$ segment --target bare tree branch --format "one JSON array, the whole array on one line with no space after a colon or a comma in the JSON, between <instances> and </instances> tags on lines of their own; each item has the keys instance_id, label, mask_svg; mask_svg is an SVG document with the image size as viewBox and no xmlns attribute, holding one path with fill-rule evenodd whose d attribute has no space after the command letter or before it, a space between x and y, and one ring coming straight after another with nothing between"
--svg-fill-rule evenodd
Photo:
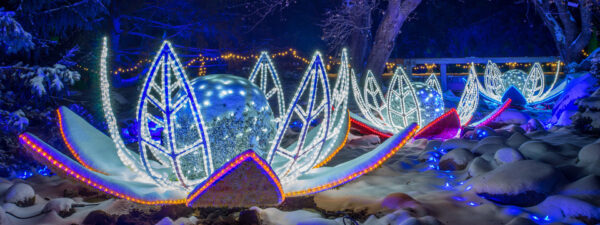
<instances>
[{"instance_id":1,"label":"bare tree branch","mask_svg":"<svg viewBox=\"0 0 600 225\"><path fill-rule=\"evenodd\" d=\"M372 26L370 18L373 11L377 6L377 0L347 0L337 9L326 12L325 18L322 22L321 26L323 31L323 38L328 44L331 51L336 50L345 45L346 45L349 38L354 32L365 33L369 33Z\"/></svg>"}]
</instances>

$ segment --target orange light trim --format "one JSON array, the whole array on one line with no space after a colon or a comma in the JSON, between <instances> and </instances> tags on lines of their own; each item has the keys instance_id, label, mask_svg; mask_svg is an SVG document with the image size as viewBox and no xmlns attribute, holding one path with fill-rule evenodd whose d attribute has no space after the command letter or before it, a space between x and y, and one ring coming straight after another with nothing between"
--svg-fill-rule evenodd
<instances>
[{"instance_id":1,"label":"orange light trim","mask_svg":"<svg viewBox=\"0 0 600 225\"><path fill-rule=\"evenodd\" d=\"M317 168L321 167L330 161L345 145L347 141L349 134L351 126L351 118L348 111L348 126L343 142L339 145L337 149L333 151L330 155L321 162L312 168Z\"/></svg>"},{"instance_id":2,"label":"orange light trim","mask_svg":"<svg viewBox=\"0 0 600 225\"><path fill-rule=\"evenodd\" d=\"M403 147L406 142L411 139L420 126L416 125L402 140L397 146L393 148L386 154L376 162L370 166L360 171L351 174L344 178L313 188L311 188L304 190L285 193L285 197L290 197L311 194L329 189L338 186L354 179L373 170L378 167L384 162L396 153L399 149Z\"/></svg>"},{"instance_id":3,"label":"orange light trim","mask_svg":"<svg viewBox=\"0 0 600 225\"><path fill-rule=\"evenodd\" d=\"M43 157L49 163L46 165L52 164L53 167L59 171L63 170L66 174L71 176L77 180L93 187L101 191L114 196L134 202L142 204L151 205L185 204L185 199L170 200L166 200L148 201L126 195L119 192L103 185L97 183L97 182L83 176L60 162L56 160L48 153L44 149L37 145L25 134L21 134L19 137L24 145L25 144L28 150Z\"/></svg>"},{"instance_id":4,"label":"orange light trim","mask_svg":"<svg viewBox=\"0 0 600 225\"><path fill-rule=\"evenodd\" d=\"M106 175L108 174L104 172L96 169L90 166L81 159L78 153L74 149L70 143L67 139L65 134L63 125L62 114L60 108L56 110L58 119L59 130L61 134L63 141L69 150L70 152L79 163L86 168L92 171Z\"/></svg>"},{"instance_id":5,"label":"orange light trim","mask_svg":"<svg viewBox=\"0 0 600 225\"><path fill-rule=\"evenodd\" d=\"M279 204L285 200L285 196L283 193L283 189L280 182L278 178L268 164L261 159L253 150L249 150L240 155L235 159L231 161L225 166L221 167L217 173L212 175L201 187L194 190L193 193L186 198L186 203L189 207L193 201L200 195L204 193L208 188L218 181L234 168L251 157L260 167L262 167L263 171L267 173L273 182L275 183L278 190L278 196L280 197Z\"/></svg>"}]
</instances>

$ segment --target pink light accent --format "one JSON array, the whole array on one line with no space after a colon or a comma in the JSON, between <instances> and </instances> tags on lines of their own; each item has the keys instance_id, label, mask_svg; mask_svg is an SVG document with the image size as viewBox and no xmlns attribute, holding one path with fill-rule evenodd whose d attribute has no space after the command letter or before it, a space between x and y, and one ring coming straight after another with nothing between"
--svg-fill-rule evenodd
<instances>
[{"instance_id":1,"label":"pink light accent","mask_svg":"<svg viewBox=\"0 0 600 225\"><path fill-rule=\"evenodd\" d=\"M415 135L415 139L425 138L426 139L448 139L454 137L460 129L460 119L456 109L452 108L452 109L442 115L431 122L423 128Z\"/></svg>"},{"instance_id":2,"label":"pink light accent","mask_svg":"<svg viewBox=\"0 0 600 225\"><path fill-rule=\"evenodd\" d=\"M503 105L498 108L491 113L480 121L474 123L474 126L477 127L485 126L496 119L505 109L509 107L512 101L510 98L508 99L503 104Z\"/></svg>"},{"instance_id":3,"label":"pink light accent","mask_svg":"<svg viewBox=\"0 0 600 225\"><path fill-rule=\"evenodd\" d=\"M351 126L352 126L359 130L359 132L367 134L374 134L379 136L382 141L383 141L392 136L394 135L392 134L385 133L380 131L375 128L369 126L353 118L351 118Z\"/></svg>"}]
</instances>

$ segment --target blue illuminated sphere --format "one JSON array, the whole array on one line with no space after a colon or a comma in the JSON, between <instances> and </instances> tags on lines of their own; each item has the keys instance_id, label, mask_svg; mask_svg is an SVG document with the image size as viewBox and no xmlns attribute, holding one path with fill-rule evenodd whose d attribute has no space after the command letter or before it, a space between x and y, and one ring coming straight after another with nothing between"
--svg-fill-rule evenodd
<instances>
[{"instance_id":1,"label":"blue illuminated sphere","mask_svg":"<svg viewBox=\"0 0 600 225\"><path fill-rule=\"evenodd\" d=\"M502 75L502 80L505 90L502 91L506 91L510 86L514 86L517 90L522 91L527 77L527 73L522 70L517 69L513 69L506 72Z\"/></svg>"},{"instance_id":2,"label":"blue illuminated sphere","mask_svg":"<svg viewBox=\"0 0 600 225\"><path fill-rule=\"evenodd\" d=\"M270 143L276 132L276 126L271 109L265 96L259 87L244 78L226 74L215 74L198 77L190 81L198 105L198 109L203 117L205 131L210 143L211 153L214 169L218 168L239 154L249 149L253 150L260 156L265 158L270 148ZM185 172L190 170L190 175L194 174L194 170L203 169L197 164L201 156L199 153L196 157L191 156L186 159L182 158L181 166ZM182 126L188 126L195 123L193 116L189 115L176 120ZM186 139L181 140L181 145L191 145L197 140L193 135Z\"/></svg>"},{"instance_id":3,"label":"blue illuminated sphere","mask_svg":"<svg viewBox=\"0 0 600 225\"><path fill-rule=\"evenodd\" d=\"M444 102L442 98L440 93L437 92L434 88L430 87L423 83L419 82L414 82L413 87L415 90L417 98L420 104L421 117L421 121L423 126L431 122L440 116L444 114Z\"/></svg>"}]
</instances>

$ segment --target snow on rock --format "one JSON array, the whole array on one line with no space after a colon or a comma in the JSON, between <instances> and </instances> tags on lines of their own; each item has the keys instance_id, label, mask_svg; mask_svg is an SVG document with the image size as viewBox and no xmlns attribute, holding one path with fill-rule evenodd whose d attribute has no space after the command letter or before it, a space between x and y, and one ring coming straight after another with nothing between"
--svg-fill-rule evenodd
<instances>
[{"instance_id":1,"label":"snow on rock","mask_svg":"<svg viewBox=\"0 0 600 225\"><path fill-rule=\"evenodd\" d=\"M585 146L579 151L578 156L578 166L587 166L595 162L596 162L600 161L600 143L593 143Z\"/></svg>"},{"instance_id":2,"label":"snow on rock","mask_svg":"<svg viewBox=\"0 0 600 225\"><path fill-rule=\"evenodd\" d=\"M541 130L544 130L544 126L539 120L532 118L527 121L527 123L521 125L521 126L525 131L530 132Z\"/></svg>"},{"instance_id":3,"label":"snow on rock","mask_svg":"<svg viewBox=\"0 0 600 225\"><path fill-rule=\"evenodd\" d=\"M158 225L193 225L198 224L198 220L199 221L196 217L192 216L188 218L183 217L179 218L178 219L174 221L170 218L169 217L165 217L155 224Z\"/></svg>"},{"instance_id":4,"label":"snow on rock","mask_svg":"<svg viewBox=\"0 0 600 225\"><path fill-rule=\"evenodd\" d=\"M23 183L17 183L13 185L6 191L5 196L5 201L7 202L16 204L16 205L21 207L30 206L34 204L35 202L35 193L32 187L27 184Z\"/></svg>"},{"instance_id":5,"label":"snow on rock","mask_svg":"<svg viewBox=\"0 0 600 225\"><path fill-rule=\"evenodd\" d=\"M442 225L435 217L429 216L425 216L418 218L412 217L407 211L403 210L398 210L394 212L386 215L378 219L375 215L371 215L362 225L385 225L389 224L400 225Z\"/></svg>"},{"instance_id":6,"label":"snow on rock","mask_svg":"<svg viewBox=\"0 0 600 225\"><path fill-rule=\"evenodd\" d=\"M493 129L489 127L485 126L480 126L482 127L477 127L474 131L475 138L474 136L473 139L480 139L485 138L491 136L498 136L498 133Z\"/></svg>"},{"instance_id":7,"label":"snow on rock","mask_svg":"<svg viewBox=\"0 0 600 225\"><path fill-rule=\"evenodd\" d=\"M430 140L427 144L424 150L426 151L430 151L437 150L439 149L442 143L442 141L438 140Z\"/></svg>"},{"instance_id":8,"label":"snow on rock","mask_svg":"<svg viewBox=\"0 0 600 225\"><path fill-rule=\"evenodd\" d=\"M44 211L53 211L57 213L62 217L65 217L70 215L75 212L75 209L71 206L75 203L72 199L68 198L56 198L47 202L43 210Z\"/></svg>"},{"instance_id":9,"label":"snow on rock","mask_svg":"<svg viewBox=\"0 0 600 225\"><path fill-rule=\"evenodd\" d=\"M13 184L8 182L4 182L0 183L0 196L4 194Z\"/></svg>"},{"instance_id":10,"label":"snow on rock","mask_svg":"<svg viewBox=\"0 0 600 225\"><path fill-rule=\"evenodd\" d=\"M491 144L486 144L478 145L471 150L474 154L479 155L486 155L484 154L494 155L496 151L502 148L508 147L508 146L502 143L498 144L494 143L489 143Z\"/></svg>"},{"instance_id":11,"label":"snow on rock","mask_svg":"<svg viewBox=\"0 0 600 225\"><path fill-rule=\"evenodd\" d=\"M530 140L530 138L519 132L515 132L506 140L506 144L511 147L514 148L518 148L524 143Z\"/></svg>"},{"instance_id":12,"label":"snow on rock","mask_svg":"<svg viewBox=\"0 0 600 225\"><path fill-rule=\"evenodd\" d=\"M523 160L523 155L518 151L513 148L509 147L505 147L507 148L502 148L495 152L494 157L495 162L499 165L500 165L517 161L522 160Z\"/></svg>"},{"instance_id":13,"label":"snow on rock","mask_svg":"<svg viewBox=\"0 0 600 225\"><path fill-rule=\"evenodd\" d=\"M471 178L472 177L478 176L492 170L493 168L491 164L486 160L481 157L476 157L471 161L467 167L468 174Z\"/></svg>"},{"instance_id":14,"label":"snow on rock","mask_svg":"<svg viewBox=\"0 0 600 225\"><path fill-rule=\"evenodd\" d=\"M554 195L548 197L541 203L534 207L534 210L539 212L544 215L549 215L550 218L556 219L563 220L567 218L571 218L586 221L593 221L600 222L600 208L594 206L584 201L569 197L560 195Z\"/></svg>"},{"instance_id":15,"label":"snow on rock","mask_svg":"<svg viewBox=\"0 0 600 225\"><path fill-rule=\"evenodd\" d=\"M268 225L272 224L275 225L294 225L299 224L305 222L310 222L311 219L318 218L322 218L320 214L303 210L299 210L288 212L281 211L275 208L269 208L263 209L256 207L251 207L250 210L256 210L263 224Z\"/></svg>"},{"instance_id":16,"label":"snow on rock","mask_svg":"<svg viewBox=\"0 0 600 225\"><path fill-rule=\"evenodd\" d=\"M505 140L507 140L503 137L499 136L488 136L479 141L475 147L473 148L476 148L481 145L486 144L504 144Z\"/></svg>"},{"instance_id":17,"label":"snow on rock","mask_svg":"<svg viewBox=\"0 0 600 225\"><path fill-rule=\"evenodd\" d=\"M536 223L531 220L521 217L517 217L509 221L506 225L537 225L537 223Z\"/></svg>"},{"instance_id":18,"label":"snow on rock","mask_svg":"<svg viewBox=\"0 0 600 225\"><path fill-rule=\"evenodd\" d=\"M409 208L420 207L420 203L416 200L411 197L411 196L401 192L396 192L398 193L393 193L386 196L381 202L381 206L382 206L389 209L396 210L405 208Z\"/></svg>"},{"instance_id":19,"label":"snow on rock","mask_svg":"<svg viewBox=\"0 0 600 225\"><path fill-rule=\"evenodd\" d=\"M352 135L350 132L347 144L347 146L351 148L373 148L381 142L379 136L373 134L361 136Z\"/></svg>"},{"instance_id":20,"label":"snow on rock","mask_svg":"<svg viewBox=\"0 0 600 225\"><path fill-rule=\"evenodd\" d=\"M526 133L524 129L518 124L511 124L504 126L496 130L502 130L507 131L511 133L513 133L517 132L523 134L525 134Z\"/></svg>"},{"instance_id":21,"label":"snow on rock","mask_svg":"<svg viewBox=\"0 0 600 225\"><path fill-rule=\"evenodd\" d=\"M465 139L454 138L456 139L450 139L443 142L440 147L441 149L450 150L454 149L455 148L461 148L470 149L476 145L478 141L474 141Z\"/></svg>"},{"instance_id":22,"label":"snow on rock","mask_svg":"<svg viewBox=\"0 0 600 225\"><path fill-rule=\"evenodd\" d=\"M589 175L565 186L560 193L562 195L568 196L584 200L593 200L600 201L600 177L593 175Z\"/></svg>"},{"instance_id":23,"label":"snow on rock","mask_svg":"<svg viewBox=\"0 0 600 225\"><path fill-rule=\"evenodd\" d=\"M530 117L527 113L523 112L520 110L510 108L508 109L507 109L503 112L493 121L494 123L515 124L526 124Z\"/></svg>"},{"instance_id":24,"label":"snow on rock","mask_svg":"<svg viewBox=\"0 0 600 225\"><path fill-rule=\"evenodd\" d=\"M462 148L456 148L441 157L439 164L439 168L442 170L448 170L452 171L465 169L470 161L473 160L474 156L469 150Z\"/></svg>"},{"instance_id":25,"label":"snow on rock","mask_svg":"<svg viewBox=\"0 0 600 225\"><path fill-rule=\"evenodd\" d=\"M532 160L524 160L511 163L504 164L489 172L475 177L468 181L468 185L472 185L472 190L478 195L491 201L501 204L523 206L531 206L537 204L545 199L548 194L552 192L560 180L561 174L550 165Z\"/></svg>"},{"instance_id":26,"label":"snow on rock","mask_svg":"<svg viewBox=\"0 0 600 225\"><path fill-rule=\"evenodd\" d=\"M543 141L533 140L525 143L520 146L519 150L525 158L529 159L533 159L555 165L560 165L566 162L567 158L558 154L559 150L557 147Z\"/></svg>"},{"instance_id":27,"label":"snow on rock","mask_svg":"<svg viewBox=\"0 0 600 225\"><path fill-rule=\"evenodd\" d=\"M1 206L0 209L0 224L3 225L10 225L13 223L9 220L8 216L5 211Z\"/></svg>"}]
</instances>

